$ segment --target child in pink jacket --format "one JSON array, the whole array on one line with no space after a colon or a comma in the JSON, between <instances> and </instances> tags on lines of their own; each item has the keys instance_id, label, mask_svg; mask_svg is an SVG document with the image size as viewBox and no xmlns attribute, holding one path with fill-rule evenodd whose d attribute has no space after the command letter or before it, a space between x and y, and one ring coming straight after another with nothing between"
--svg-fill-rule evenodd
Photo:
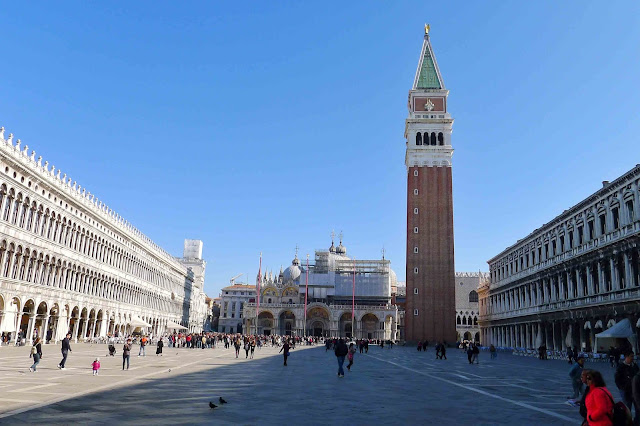
<instances>
[{"instance_id":1,"label":"child in pink jacket","mask_svg":"<svg viewBox=\"0 0 640 426\"><path fill-rule=\"evenodd\" d=\"M96 358L92 364L93 372L93 376L98 375L100 367L100 363L99 358Z\"/></svg>"}]
</instances>

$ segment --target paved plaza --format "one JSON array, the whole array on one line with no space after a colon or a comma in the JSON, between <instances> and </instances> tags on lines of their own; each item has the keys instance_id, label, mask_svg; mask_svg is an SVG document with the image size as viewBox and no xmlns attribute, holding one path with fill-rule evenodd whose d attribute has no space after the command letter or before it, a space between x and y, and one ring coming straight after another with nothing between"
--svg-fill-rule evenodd
<instances>
[{"instance_id":1,"label":"paved plaza","mask_svg":"<svg viewBox=\"0 0 640 426\"><path fill-rule=\"evenodd\" d=\"M163 358L155 357L155 347L150 347L146 357L136 357L138 348L134 347L130 371L122 371L120 345L116 357L106 357L106 345L75 344L64 372L55 368L60 359L59 346L43 345L44 357L36 373L29 373L29 347L0 347L0 424L103 424L107 423L146 424L279 424L283 423L320 424L342 419L352 424L467 424L568 425L581 423L578 411L564 403L570 392L567 363L562 361L542 361L502 354L491 362L487 353L480 354L480 365L468 365L465 354L458 350L449 350L447 361L437 361L432 347L426 354L411 348L396 347L390 349L371 346L368 355L356 354L354 367L342 380L336 377L337 366L334 354L320 346L296 348L285 368L276 348L267 347L256 351L255 359L235 359L234 349L166 349ZM613 372L606 363L586 365L601 370L610 389L617 395L612 376ZM92 376L90 364L97 355L103 364L99 376ZM222 395L229 403L211 411L207 405L210 400L216 401Z\"/></svg>"}]
</instances>

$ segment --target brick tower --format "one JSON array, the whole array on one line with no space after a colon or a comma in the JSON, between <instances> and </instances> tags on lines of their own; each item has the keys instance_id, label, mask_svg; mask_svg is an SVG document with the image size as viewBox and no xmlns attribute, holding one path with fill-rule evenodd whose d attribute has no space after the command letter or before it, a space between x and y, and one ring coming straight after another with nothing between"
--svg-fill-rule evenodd
<instances>
[{"instance_id":1,"label":"brick tower","mask_svg":"<svg viewBox=\"0 0 640 426\"><path fill-rule=\"evenodd\" d=\"M416 341L426 339L431 342L444 341L451 343L456 342L455 311L455 284L452 179L451 163L453 151L451 140L453 120L448 112L447 103L448 91L445 87L430 41L429 26L425 26L425 34L417 70L412 88L409 92L408 101L409 114L405 124L407 181L407 231L405 336L407 341Z\"/></svg>"}]
</instances>

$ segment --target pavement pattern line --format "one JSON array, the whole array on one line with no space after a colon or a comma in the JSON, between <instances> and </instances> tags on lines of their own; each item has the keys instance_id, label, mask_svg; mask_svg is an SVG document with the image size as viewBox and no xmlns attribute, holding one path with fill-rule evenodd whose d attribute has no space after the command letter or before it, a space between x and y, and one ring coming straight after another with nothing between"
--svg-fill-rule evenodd
<instances>
[{"instance_id":1,"label":"pavement pattern line","mask_svg":"<svg viewBox=\"0 0 640 426\"><path fill-rule=\"evenodd\" d=\"M165 369L162 370L135 377L135 376L125 380L93 388L89 392L85 391L82 391L72 394L63 395L57 398L33 405L21 408L0 414L0 419L23 413L45 407L59 402L89 394L113 388L119 387L125 384L156 375L166 373ZM177 370L186 367L200 363L201 364L203 360L198 360L193 362L174 367L173 370ZM228 355L225 353L212 358L219 358L226 355Z\"/></svg>"},{"instance_id":2,"label":"pavement pattern line","mask_svg":"<svg viewBox=\"0 0 640 426\"><path fill-rule=\"evenodd\" d=\"M462 388L474 392L496 399L516 405L530 410L535 411L560 419L572 422L575 422L575 419L541 408L522 402L506 398L463 384L457 383L453 381L427 373L390 361L382 359L372 355L366 354L369 356L381 362L385 362L412 372Z\"/></svg>"}]
</instances>

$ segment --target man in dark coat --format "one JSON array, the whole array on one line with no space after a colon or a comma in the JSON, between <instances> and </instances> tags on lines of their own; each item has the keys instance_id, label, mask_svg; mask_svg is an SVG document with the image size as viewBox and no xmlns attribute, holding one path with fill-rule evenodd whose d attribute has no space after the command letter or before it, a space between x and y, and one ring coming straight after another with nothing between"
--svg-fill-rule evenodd
<instances>
[{"instance_id":1,"label":"man in dark coat","mask_svg":"<svg viewBox=\"0 0 640 426\"><path fill-rule=\"evenodd\" d=\"M625 350L624 355L624 362L619 363L614 376L615 382L620 392L621 398L624 403L629 409L631 412L633 405L632 400L633 402L632 380L638 373L640 369L634 360L634 355L633 351ZM638 416L636 410L636 419ZM635 421L634 424L638 424Z\"/></svg>"},{"instance_id":2,"label":"man in dark coat","mask_svg":"<svg viewBox=\"0 0 640 426\"><path fill-rule=\"evenodd\" d=\"M345 359L345 357L348 353L348 348L346 344L343 339L339 339L337 343L334 351L337 358L338 364L338 377L344 377L344 373L343 366Z\"/></svg>"},{"instance_id":3,"label":"man in dark coat","mask_svg":"<svg viewBox=\"0 0 640 426\"><path fill-rule=\"evenodd\" d=\"M62 341L62 345L61 350L63 358L62 359L58 366L59 369L65 369L66 359L67 361L68 352L72 352L71 348L70 347L70 341L71 335L72 334L68 333Z\"/></svg>"}]
</instances>

